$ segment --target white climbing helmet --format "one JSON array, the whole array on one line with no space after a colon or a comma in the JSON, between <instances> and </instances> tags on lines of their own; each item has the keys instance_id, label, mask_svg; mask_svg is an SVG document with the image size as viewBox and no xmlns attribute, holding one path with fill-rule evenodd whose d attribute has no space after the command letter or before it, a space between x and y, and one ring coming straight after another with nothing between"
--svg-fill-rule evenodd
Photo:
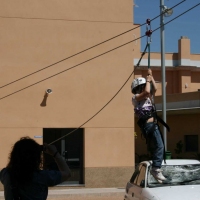
<instances>
[{"instance_id":1,"label":"white climbing helmet","mask_svg":"<svg viewBox=\"0 0 200 200\"><path fill-rule=\"evenodd\" d=\"M146 83L146 79L142 77L140 77L135 79L134 79L131 86L131 91L133 91L133 89L140 85L145 84Z\"/></svg>"}]
</instances>

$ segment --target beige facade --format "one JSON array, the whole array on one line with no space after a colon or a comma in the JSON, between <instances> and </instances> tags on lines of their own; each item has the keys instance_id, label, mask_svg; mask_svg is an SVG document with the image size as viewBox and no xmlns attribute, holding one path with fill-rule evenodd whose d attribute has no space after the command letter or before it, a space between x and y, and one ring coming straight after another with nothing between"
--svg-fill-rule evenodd
<instances>
[{"instance_id":1,"label":"beige facade","mask_svg":"<svg viewBox=\"0 0 200 200\"><path fill-rule=\"evenodd\" d=\"M14 142L23 136L29 136L36 139L40 144L47 141L52 142L67 133L72 129L77 128L85 123L81 128L83 137L80 146L81 159L74 156L68 157L72 162L81 161L82 172L73 169L74 180L69 183L83 184L87 187L110 187L124 186L133 170L134 162L134 126L133 115L130 105L131 94L129 93L131 80L125 86L119 94L99 113L92 119L86 123L85 122L98 112L116 93L132 72L133 43L105 54L104 53L116 47L134 39L133 33L130 32L89 50L72 57L71 56L128 30L134 28L133 21L133 9L132 0L125 0L122 5L121 0L90 0L84 1L76 0L54 1L50 0L40 1L23 0L19 1L10 0L1 2L1 15L0 22L1 26L0 43L1 63L0 61L1 77L0 81L1 89L1 101L0 126L1 138L0 142L1 152L0 169L6 165L9 151ZM74 133L64 139L64 145L56 143L62 151L66 144L70 144L73 139L74 145L78 145ZM47 88L52 88L53 93L45 99L44 95ZM63 133L52 136L60 131ZM79 178L74 177L79 173Z\"/></svg>"}]
</instances>

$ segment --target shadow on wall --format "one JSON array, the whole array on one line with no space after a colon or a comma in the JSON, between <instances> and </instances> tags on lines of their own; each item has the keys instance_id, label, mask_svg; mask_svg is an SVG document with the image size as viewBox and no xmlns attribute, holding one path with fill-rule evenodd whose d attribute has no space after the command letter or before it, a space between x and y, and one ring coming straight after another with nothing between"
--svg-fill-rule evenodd
<instances>
[{"instance_id":1,"label":"shadow on wall","mask_svg":"<svg viewBox=\"0 0 200 200\"><path fill-rule=\"evenodd\" d=\"M45 107L47 105L47 101L48 93L45 92L44 98L43 99L40 105L41 107Z\"/></svg>"}]
</instances>

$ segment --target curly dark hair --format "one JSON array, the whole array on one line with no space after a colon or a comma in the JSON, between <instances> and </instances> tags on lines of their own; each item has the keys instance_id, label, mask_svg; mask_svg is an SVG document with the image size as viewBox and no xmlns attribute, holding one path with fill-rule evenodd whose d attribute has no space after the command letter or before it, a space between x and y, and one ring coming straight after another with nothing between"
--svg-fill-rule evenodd
<instances>
[{"instance_id":1,"label":"curly dark hair","mask_svg":"<svg viewBox=\"0 0 200 200\"><path fill-rule=\"evenodd\" d=\"M34 140L28 137L22 137L20 140L15 143L12 149L9 157L9 161L7 167L12 177L17 183L21 185L25 185L29 183L32 179L33 175L34 172L40 169L41 169L42 163L42 152L41 145L40 145Z\"/></svg>"}]
</instances>

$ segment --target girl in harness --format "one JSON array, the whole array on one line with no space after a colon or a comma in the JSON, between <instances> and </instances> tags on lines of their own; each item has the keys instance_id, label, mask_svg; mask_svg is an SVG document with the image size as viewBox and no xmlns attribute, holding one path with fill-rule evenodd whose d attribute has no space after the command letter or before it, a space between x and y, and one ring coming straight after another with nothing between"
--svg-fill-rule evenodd
<instances>
[{"instance_id":1,"label":"girl in harness","mask_svg":"<svg viewBox=\"0 0 200 200\"><path fill-rule=\"evenodd\" d=\"M151 69L148 69L148 75L146 79L142 77L137 78L132 82L131 89L133 94L132 101L134 108L135 113L139 120L138 119L138 124L141 130L144 137L146 138L148 150L150 151L152 158L152 162L153 162L152 166L151 173L158 182L161 183L167 179L162 175L161 168L160 170L164 155L164 146L160 130L156 120L155 113L155 109L153 103L153 97L157 89L156 84L153 77ZM151 90L151 88L150 84L153 86Z\"/></svg>"}]
</instances>

